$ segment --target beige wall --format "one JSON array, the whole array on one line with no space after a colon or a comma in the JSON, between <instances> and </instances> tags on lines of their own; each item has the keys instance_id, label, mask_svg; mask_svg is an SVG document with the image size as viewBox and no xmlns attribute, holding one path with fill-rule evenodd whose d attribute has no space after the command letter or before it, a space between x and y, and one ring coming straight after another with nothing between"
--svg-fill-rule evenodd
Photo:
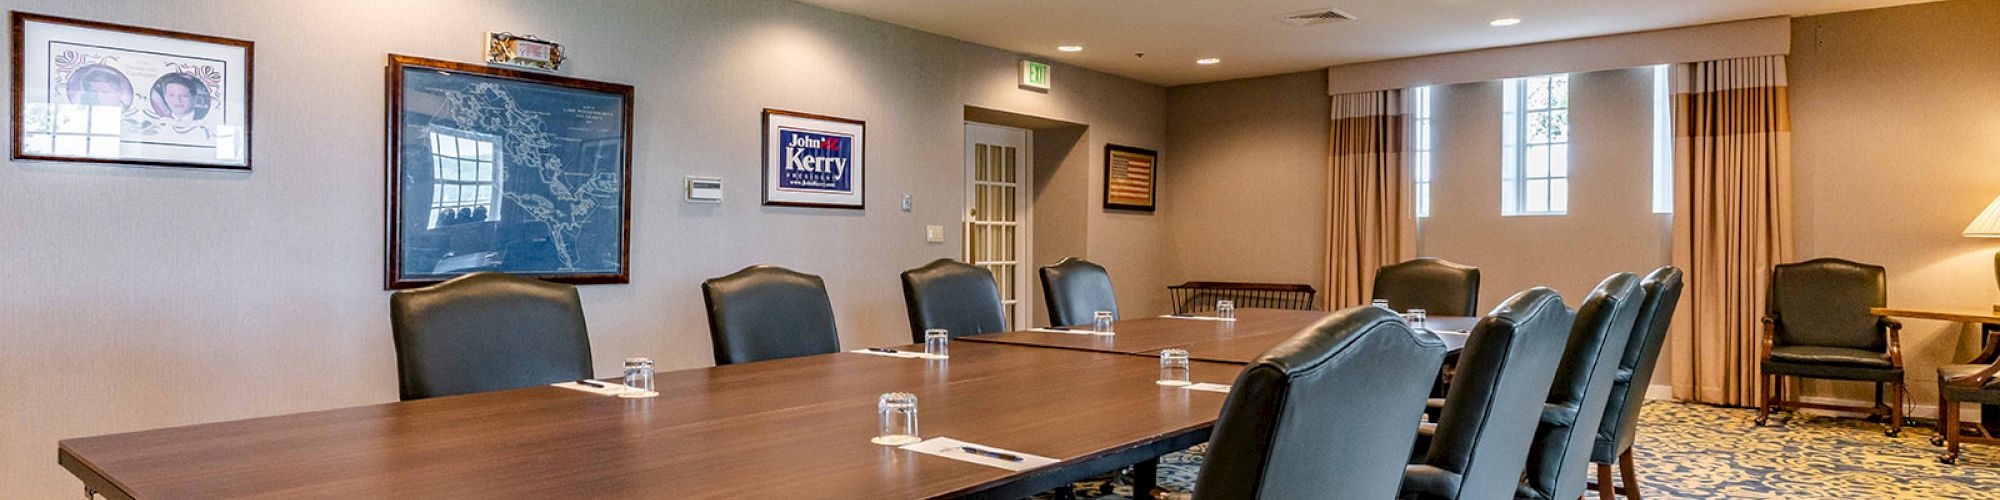
<instances>
[{"instance_id":1,"label":"beige wall","mask_svg":"<svg viewBox=\"0 0 2000 500\"><path fill-rule=\"evenodd\" d=\"M1174 283L1194 280L1302 283L1323 286L1325 240L1326 166L1329 106L1323 70L1267 77L1175 87L1168 92L1168 143L1173 145L1172 181L1165 184L1164 203L1175 210L1169 224L1174 255L1168 274Z\"/></svg>"},{"instance_id":2,"label":"beige wall","mask_svg":"<svg viewBox=\"0 0 2000 500\"><path fill-rule=\"evenodd\" d=\"M1616 272L1645 273L1669 262L1669 217L1651 213L1651 68L1571 74L1570 210L1563 216L1500 216L1502 85L1496 81L1434 87L1434 162L1432 215L1420 222L1419 253L1480 267L1481 271L1480 308L1489 308L1515 293L1531 286L1548 286L1557 290L1572 307L1578 306L1599 281Z\"/></svg>"},{"instance_id":3,"label":"beige wall","mask_svg":"<svg viewBox=\"0 0 2000 500\"><path fill-rule=\"evenodd\" d=\"M1834 256L1887 266L1890 302L1891 306L1983 310L2000 301L1993 277L1993 252L2000 249L2000 241L1960 237L1960 232L2000 191L2000 50L2000 1L1962 0L1801 18L1794 20L1792 57L1788 62L1793 117L1794 189L1797 258ZM1921 407L1935 404L1935 365L1970 358L1976 339L1962 324L1907 319L1903 340L1908 380ZM1866 384L1841 384L1837 393L1825 390L1830 383L1814 383L1808 392L1859 400L1873 397Z\"/></svg>"},{"instance_id":4,"label":"beige wall","mask_svg":"<svg viewBox=\"0 0 2000 500\"><path fill-rule=\"evenodd\" d=\"M1161 150L1166 169L1164 88L1059 65L1049 94L1016 90L1014 54L786 1L603 1L578 4L549 0L276 2L244 0L13 0L7 8L248 39L256 41L255 172L250 174L16 162L0 168L0 318L0 485L0 498L59 498L77 495L80 485L54 464L56 439L391 401L396 398L396 375L382 277L383 67L387 52L472 61L485 30L538 34L565 43L573 57L564 75L636 84L631 285L582 287L598 373L614 373L622 356L652 356L669 370L711 363L697 283L747 265L768 262L824 275L828 283L846 347L908 342L897 272L960 252L956 230L943 245L922 242L924 224L956 225L963 204L962 125L966 104L1086 125L1074 140L1083 160L1045 166L1072 200L1036 214L1042 221L1073 219L1078 248L1110 267L1126 309L1143 315L1163 310L1165 209L1157 215L1103 214L1101 148L1108 141ZM761 207L759 203L759 110L768 106L865 119L870 133L869 207L865 212ZM684 204L680 191L683 175L725 176L728 200L720 205ZM896 208L903 192L916 196L913 213Z\"/></svg>"}]
</instances>

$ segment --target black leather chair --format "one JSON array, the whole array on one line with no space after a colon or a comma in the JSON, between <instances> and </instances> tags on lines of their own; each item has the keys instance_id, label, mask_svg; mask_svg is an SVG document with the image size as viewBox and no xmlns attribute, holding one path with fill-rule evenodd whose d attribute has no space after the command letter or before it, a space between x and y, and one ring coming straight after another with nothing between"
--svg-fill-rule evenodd
<instances>
[{"instance_id":1,"label":"black leather chair","mask_svg":"<svg viewBox=\"0 0 2000 500\"><path fill-rule=\"evenodd\" d=\"M900 274L914 343L921 343L926 329L946 329L952 337L1007 331L1004 306L992 273L985 269L949 259L939 259L921 267Z\"/></svg>"},{"instance_id":2,"label":"black leather chair","mask_svg":"<svg viewBox=\"0 0 2000 500\"><path fill-rule=\"evenodd\" d=\"M1376 274L1373 285L1372 298L1376 300L1388 300L1390 307L1400 311L1412 309L1426 309L1428 315L1449 316L1473 316L1481 314L1477 307L1479 286L1479 270L1475 267L1467 266L1436 258L1424 257L1400 263L1381 267Z\"/></svg>"},{"instance_id":3,"label":"black leather chair","mask_svg":"<svg viewBox=\"0 0 2000 500\"><path fill-rule=\"evenodd\" d=\"M477 272L427 287L396 292L390 298L390 311L402 400L411 400L517 388L590 378L593 372L589 341L580 299L574 286L495 272Z\"/></svg>"},{"instance_id":4,"label":"black leather chair","mask_svg":"<svg viewBox=\"0 0 2000 500\"><path fill-rule=\"evenodd\" d=\"M1886 270L1882 267L1833 258L1821 258L1799 263L1779 265L1773 269L1760 356L1761 375L1758 380L1759 414L1754 423L1765 425L1772 409L1814 408L1871 413L1875 418L1888 416L1888 436L1899 436L1903 418L1901 401L1904 388L1904 373L1899 342L1901 323L1891 318L1874 315L1869 308L1886 306ZM1800 402L1784 390L1783 377L1793 377L1871 382L1876 386L1874 407L1851 407ZM1890 401L1885 405L1882 392L1885 385L1891 389Z\"/></svg>"},{"instance_id":5,"label":"black leather chair","mask_svg":"<svg viewBox=\"0 0 2000 500\"><path fill-rule=\"evenodd\" d=\"M1053 265L1040 268L1039 272L1051 324L1058 326L1088 325L1093 322L1095 311L1111 311L1115 320L1118 316L1117 304L1108 274L1104 268L1088 261L1071 257L1064 259Z\"/></svg>"},{"instance_id":6,"label":"black leather chair","mask_svg":"<svg viewBox=\"0 0 2000 500\"><path fill-rule=\"evenodd\" d=\"M1630 339L1644 296L1637 277L1630 273L1617 273L1600 282L1580 308L1546 402L1528 459L1526 473L1515 495L1516 499L1567 500L1579 498L1585 489L1589 470L1588 463L1620 360Z\"/></svg>"},{"instance_id":7,"label":"black leather chair","mask_svg":"<svg viewBox=\"0 0 2000 500\"><path fill-rule=\"evenodd\" d=\"M1638 421L1662 347L1682 293L1683 273L1679 268L1663 267L1652 272L1643 279L1640 286L1645 295L1639 307L1639 316L1633 327L1633 337L1627 345L1614 378L1613 386L1591 455L1591 461L1596 464L1599 498L1610 499L1622 491L1630 498L1638 498L1638 482L1631 453ZM1613 465L1619 466L1623 480L1622 487L1613 487L1612 470Z\"/></svg>"},{"instance_id":8,"label":"black leather chair","mask_svg":"<svg viewBox=\"0 0 2000 500\"><path fill-rule=\"evenodd\" d=\"M724 365L832 353L839 350L839 341L830 300L823 281L820 277L773 266L758 265L746 268L730 275L706 280L702 286L709 322L716 365Z\"/></svg>"},{"instance_id":9,"label":"black leather chair","mask_svg":"<svg viewBox=\"0 0 2000 500\"><path fill-rule=\"evenodd\" d=\"M1196 499L1317 498L1388 498L1396 495L1403 473L1403 463L1381 458L1403 456L1412 446L1432 374L1440 367L1446 347L1433 333L1412 330L1395 313L1372 307L1355 307L1338 312L1263 353L1239 374L1217 422L1194 493Z\"/></svg>"},{"instance_id":10,"label":"black leather chair","mask_svg":"<svg viewBox=\"0 0 2000 500\"><path fill-rule=\"evenodd\" d=\"M1961 422L1961 405L1966 402L1987 405L2000 404L2000 366L2000 330L1989 327L1985 329L1985 350L1968 364L1942 365L1937 370L1939 385L1939 434L1932 437L1931 444L1946 446L1946 451L1937 458L1944 464L1954 464L1959 457L1960 446L1964 443L1992 445L2000 445L2000 440L1985 429L1988 423L1965 425ZM1965 431L1971 431L1973 435L1967 436Z\"/></svg>"},{"instance_id":11,"label":"black leather chair","mask_svg":"<svg viewBox=\"0 0 2000 500\"><path fill-rule=\"evenodd\" d=\"M1534 433L1575 315L1563 305L1561 297L1551 289L1539 287L1521 291L1501 304L1475 326L1461 354L1457 377L1449 390L1438 423L1420 428L1415 460L1407 466L1399 497L1419 499L1478 499L1511 497L1520 482Z\"/></svg>"}]
</instances>

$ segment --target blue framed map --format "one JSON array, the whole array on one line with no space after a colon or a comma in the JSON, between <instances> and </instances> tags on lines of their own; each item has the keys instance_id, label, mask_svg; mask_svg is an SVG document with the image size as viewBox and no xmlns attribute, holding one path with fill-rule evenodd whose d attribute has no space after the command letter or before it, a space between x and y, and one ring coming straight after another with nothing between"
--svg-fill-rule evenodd
<instances>
[{"instance_id":1,"label":"blue framed map","mask_svg":"<svg viewBox=\"0 0 2000 500\"><path fill-rule=\"evenodd\" d=\"M391 289L423 286L477 271L497 271L577 284L629 282L630 173L632 86L397 55L389 56L388 236L386 286Z\"/></svg>"}]
</instances>

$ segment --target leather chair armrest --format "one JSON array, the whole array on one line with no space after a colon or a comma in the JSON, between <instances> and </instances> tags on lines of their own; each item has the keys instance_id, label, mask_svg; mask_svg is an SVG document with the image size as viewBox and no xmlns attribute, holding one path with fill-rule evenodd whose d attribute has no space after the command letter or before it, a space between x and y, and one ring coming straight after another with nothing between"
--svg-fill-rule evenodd
<instances>
[{"instance_id":1,"label":"leather chair armrest","mask_svg":"<svg viewBox=\"0 0 2000 500\"><path fill-rule=\"evenodd\" d=\"M2000 362L1989 366L1974 374L1946 381L1944 384L1969 388L1977 388L1982 386L1995 375L2000 372Z\"/></svg>"},{"instance_id":2,"label":"leather chair armrest","mask_svg":"<svg viewBox=\"0 0 2000 500\"><path fill-rule=\"evenodd\" d=\"M1885 329L1887 337L1887 344L1893 367L1902 368L1903 364L1900 343L1900 332L1902 328L1902 323L1892 318L1882 317L1880 323Z\"/></svg>"},{"instance_id":3,"label":"leather chair armrest","mask_svg":"<svg viewBox=\"0 0 2000 500\"><path fill-rule=\"evenodd\" d=\"M1760 344L1760 351L1758 357L1759 361L1769 361L1771 352L1774 347L1775 335L1775 331L1777 327L1776 318L1774 315L1767 315L1762 318L1762 340Z\"/></svg>"},{"instance_id":4,"label":"leather chair armrest","mask_svg":"<svg viewBox=\"0 0 2000 500\"><path fill-rule=\"evenodd\" d=\"M1979 355L1970 361L1970 363L1981 364L1990 364L2000 360L2000 330L1994 330L1987 333L1984 339L1985 348Z\"/></svg>"}]
</instances>

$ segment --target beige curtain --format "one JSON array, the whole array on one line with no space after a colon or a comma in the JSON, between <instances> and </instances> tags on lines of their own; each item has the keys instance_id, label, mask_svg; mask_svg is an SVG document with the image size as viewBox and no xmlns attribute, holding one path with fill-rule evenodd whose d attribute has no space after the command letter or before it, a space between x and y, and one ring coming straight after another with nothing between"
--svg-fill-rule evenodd
<instances>
[{"instance_id":1,"label":"beige curtain","mask_svg":"<svg viewBox=\"0 0 2000 500\"><path fill-rule=\"evenodd\" d=\"M1327 239L1326 304L1332 309L1368 304L1376 268L1414 257L1416 247L1410 174L1405 164L1408 133L1403 90L1385 90L1332 96L1328 188L1330 200Z\"/></svg>"},{"instance_id":2,"label":"beige curtain","mask_svg":"<svg viewBox=\"0 0 2000 500\"><path fill-rule=\"evenodd\" d=\"M1673 396L1679 399L1726 405L1754 405L1758 348L1771 268L1792 258L1790 126L1784 56L1767 56L1693 63L1674 67L1675 154L1678 182L1673 261L1686 271L1688 293L1670 338Z\"/></svg>"}]
</instances>

